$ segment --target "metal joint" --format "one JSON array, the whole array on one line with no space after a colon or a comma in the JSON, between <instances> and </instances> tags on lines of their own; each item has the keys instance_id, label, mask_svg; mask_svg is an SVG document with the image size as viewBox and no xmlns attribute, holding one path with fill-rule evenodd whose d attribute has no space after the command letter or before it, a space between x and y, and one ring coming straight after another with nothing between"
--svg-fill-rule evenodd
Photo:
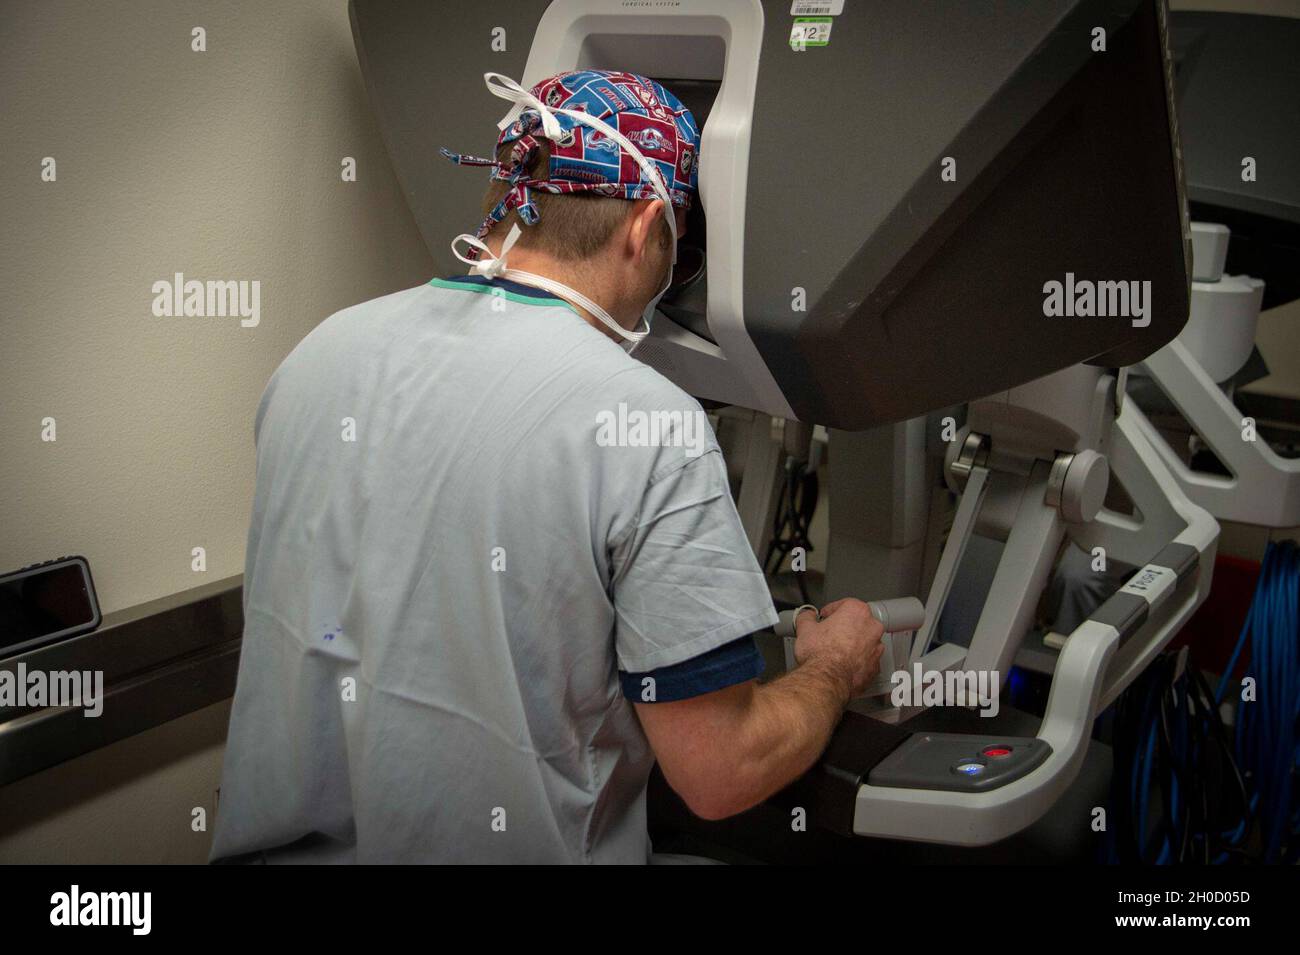
<instances>
[{"instance_id":1,"label":"metal joint","mask_svg":"<svg viewBox=\"0 0 1300 955\"><path fill-rule=\"evenodd\" d=\"M1058 453L1052 464L1048 479L1044 500L1045 505L1050 508L1059 509L1063 499L1063 492L1066 475L1075 456L1071 453Z\"/></svg>"},{"instance_id":2,"label":"metal joint","mask_svg":"<svg viewBox=\"0 0 1300 955\"><path fill-rule=\"evenodd\" d=\"M973 467L982 466L986 463L988 454L985 436L974 432L969 432L964 440L962 448L949 466L949 471L955 482L959 487L964 487Z\"/></svg>"}]
</instances>

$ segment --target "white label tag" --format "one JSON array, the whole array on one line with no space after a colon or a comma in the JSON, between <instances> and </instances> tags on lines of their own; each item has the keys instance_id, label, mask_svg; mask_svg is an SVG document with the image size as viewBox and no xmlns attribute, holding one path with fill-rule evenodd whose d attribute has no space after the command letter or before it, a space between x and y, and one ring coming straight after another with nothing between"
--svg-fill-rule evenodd
<instances>
[{"instance_id":1,"label":"white label tag","mask_svg":"<svg viewBox=\"0 0 1300 955\"><path fill-rule=\"evenodd\" d=\"M833 20L829 17L822 18L801 18L796 20L792 26L790 37L790 45L797 50L802 48L828 46Z\"/></svg>"},{"instance_id":2,"label":"white label tag","mask_svg":"<svg viewBox=\"0 0 1300 955\"><path fill-rule=\"evenodd\" d=\"M1177 579L1173 570L1153 565L1148 565L1139 571L1120 589L1120 593L1126 593L1144 598L1154 607L1161 603L1170 591L1176 587Z\"/></svg>"},{"instance_id":3,"label":"white label tag","mask_svg":"<svg viewBox=\"0 0 1300 955\"><path fill-rule=\"evenodd\" d=\"M843 12L844 0L794 0L791 9L791 16L836 16Z\"/></svg>"}]
</instances>

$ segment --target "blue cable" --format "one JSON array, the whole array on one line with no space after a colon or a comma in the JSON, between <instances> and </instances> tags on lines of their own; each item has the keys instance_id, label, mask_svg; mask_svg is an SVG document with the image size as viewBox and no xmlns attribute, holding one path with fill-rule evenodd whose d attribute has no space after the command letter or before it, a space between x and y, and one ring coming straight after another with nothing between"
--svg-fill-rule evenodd
<instances>
[{"instance_id":1,"label":"blue cable","mask_svg":"<svg viewBox=\"0 0 1300 955\"><path fill-rule=\"evenodd\" d=\"M1168 669L1152 673L1152 678L1133 690L1134 747L1127 773L1128 804L1135 824L1137 858L1161 863L1201 860L1220 864L1240 857L1250 833L1257 830L1264 862L1296 861L1300 819L1300 550L1293 541L1268 544L1250 607L1218 687L1212 695L1194 672L1171 682ZM1221 812L1200 784L1207 766L1215 765L1216 753L1227 759L1242 816L1224 831L1211 826L1205 812ZM1235 734L1225 737L1218 713L1244 654L1249 658L1244 672L1254 682L1255 698L1238 704ZM1151 801L1154 791L1165 794L1154 833ZM1111 840L1111 858L1118 858L1119 844Z\"/></svg>"},{"instance_id":2,"label":"blue cable","mask_svg":"<svg viewBox=\"0 0 1300 955\"><path fill-rule=\"evenodd\" d=\"M1216 701L1223 701L1245 644L1250 641L1250 661L1245 674L1255 682L1255 699L1239 703L1235 741L1238 759L1252 790L1252 801L1258 805L1264 862L1283 862L1293 850L1289 843L1298 832L1295 775L1300 748L1295 725L1300 712L1300 551L1292 541L1269 542L1252 602L1235 649L1216 692Z\"/></svg>"},{"instance_id":3,"label":"blue cable","mask_svg":"<svg viewBox=\"0 0 1300 955\"><path fill-rule=\"evenodd\" d=\"M1138 813L1139 823L1138 827L1139 849L1140 856L1145 857L1145 841L1147 837L1149 790L1154 763L1155 741L1155 729L1153 723L1147 733L1147 739L1144 756L1136 770L1140 771L1141 775L1140 795L1138 801Z\"/></svg>"}]
</instances>

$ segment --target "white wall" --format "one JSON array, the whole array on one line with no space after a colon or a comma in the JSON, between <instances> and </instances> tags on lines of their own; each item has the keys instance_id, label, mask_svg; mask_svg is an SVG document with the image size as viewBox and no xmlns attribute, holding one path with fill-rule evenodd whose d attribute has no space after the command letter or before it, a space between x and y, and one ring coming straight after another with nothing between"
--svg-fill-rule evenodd
<instances>
[{"instance_id":1,"label":"white wall","mask_svg":"<svg viewBox=\"0 0 1300 955\"><path fill-rule=\"evenodd\" d=\"M5 112L0 196L5 213L0 235L0 449L0 571L74 552L88 556L106 613L241 572L255 465L251 422L269 373L312 327L341 307L428 280L433 269L400 193L366 103L344 0L212 3L159 1L105 2L5 2L0 40L0 80ZM154 318L152 284L177 272L189 278L261 281L261 324L243 329L238 318ZM342 183L339 164L345 155L357 158L359 182ZM190 52L190 30L206 27L208 52ZM57 182L41 182L41 162L47 155L57 160ZM57 421L57 442L41 441L41 420L50 415ZM191 549L206 548L207 573L191 571Z\"/></svg>"}]
</instances>

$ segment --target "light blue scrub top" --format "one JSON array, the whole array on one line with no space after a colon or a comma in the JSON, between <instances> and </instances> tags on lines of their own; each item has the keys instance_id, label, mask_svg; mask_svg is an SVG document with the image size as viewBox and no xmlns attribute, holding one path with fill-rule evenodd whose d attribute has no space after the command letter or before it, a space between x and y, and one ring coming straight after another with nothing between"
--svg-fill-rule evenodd
<instances>
[{"instance_id":1,"label":"light blue scrub top","mask_svg":"<svg viewBox=\"0 0 1300 955\"><path fill-rule=\"evenodd\" d=\"M701 413L699 404L653 369L641 364L561 301L500 282L494 287L437 280L343 310L313 329L273 375L258 410L256 491L246 557L245 630L212 851L213 859L272 849L268 861L501 862L646 862L645 786L654 757L616 672L642 673L686 661L776 622L770 595L732 503L721 455L707 421L694 445L684 429L650 443L632 438L610 445L608 423L620 410Z\"/></svg>"}]
</instances>

